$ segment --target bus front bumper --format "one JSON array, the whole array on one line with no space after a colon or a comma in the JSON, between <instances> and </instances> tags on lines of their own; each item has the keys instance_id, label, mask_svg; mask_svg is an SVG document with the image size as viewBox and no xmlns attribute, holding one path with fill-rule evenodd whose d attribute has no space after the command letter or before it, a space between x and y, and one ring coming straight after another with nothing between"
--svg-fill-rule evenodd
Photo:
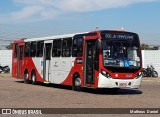
<instances>
[{"instance_id":1,"label":"bus front bumper","mask_svg":"<svg viewBox=\"0 0 160 117\"><path fill-rule=\"evenodd\" d=\"M139 76L137 79L137 77L133 79L118 79L108 78L104 76L100 73L99 76L98 84L98 88L139 88L141 84L142 78L142 76Z\"/></svg>"}]
</instances>

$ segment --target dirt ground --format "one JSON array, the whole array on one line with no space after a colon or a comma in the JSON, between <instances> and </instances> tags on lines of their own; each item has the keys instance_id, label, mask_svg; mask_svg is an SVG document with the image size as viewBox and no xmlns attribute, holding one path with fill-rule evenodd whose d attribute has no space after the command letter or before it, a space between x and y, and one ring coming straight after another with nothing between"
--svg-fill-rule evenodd
<instances>
[{"instance_id":1,"label":"dirt ground","mask_svg":"<svg viewBox=\"0 0 160 117\"><path fill-rule=\"evenodd\" d=\"M13 76L10 74L6 74L0 73L0 78L11 78Z\"/></svg>"},{"instance_id":2,"label":"dirt ground","mask_svg":"<svg viewBox=\"0 0 160 117\"><path fill-rule=\"evenodd\" d=\"M142 85L140 89L121 89L116 93L111 93L107 91L109 90L100 90L84 89L83 92L77 92L73 91L70 87L61 86L57 85L49 85L41 84L37 85L27 84L23 83L23 80L12 78L10 74L0 74L0 107L3 108L160 108L160 78L143 78ZM81 117L82 115L72 115L58 114L53 116L61 117L76 116ZM106 115L91 115L87 114L89 115L84 115L83 116L87 117L96 116L104 116L106 117ZM128 117L128 115L115 115L113 116L122 117ZM129 116L136 117L137 117L137 115L131 115ZM146 116L150 117L151 115L145 115ZM158 115L152 115L152 116L156 116L158 117ZM44 115L47 116L51 116L49 115ZM139 115L143 117L143 115Z\"/></svg>"}]
</instances>

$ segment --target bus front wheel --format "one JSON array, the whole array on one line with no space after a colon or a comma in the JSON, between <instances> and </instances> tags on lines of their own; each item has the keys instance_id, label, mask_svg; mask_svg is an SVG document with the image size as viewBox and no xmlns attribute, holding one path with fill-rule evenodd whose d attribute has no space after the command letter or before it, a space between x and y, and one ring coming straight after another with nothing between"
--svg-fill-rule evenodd
<instances>
[{"instance_id":1,"label":"bus front wheel","mask_svg":"<svg viewBox=\"0 0 160 117\"><path fill-rule=\"evenodd\" d=\"M80 79L79 75L75 75L73 79L73 90L76 91L81 91L81 77Z\"/></svg>"}]
</instances>

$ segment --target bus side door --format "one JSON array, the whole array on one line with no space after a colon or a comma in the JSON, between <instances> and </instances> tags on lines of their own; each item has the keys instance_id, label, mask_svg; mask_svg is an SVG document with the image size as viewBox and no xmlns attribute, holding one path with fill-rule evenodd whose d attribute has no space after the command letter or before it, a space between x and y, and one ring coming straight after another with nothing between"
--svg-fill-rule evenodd
<instances>
[{"instance_id":1,"label":"bus side door","mask_svg":"<svg viewBox=\"0 0 160 117\"><path fill-rule=\"evenodd\" d=\"M45 81L49 82L50 80L50 67L51 63L50 65L51 60L51 56L52 42L54 41L46 41L44 47L44 55L43 62L44 60L43 64L44 62L43 69L43 77L44 81Z\"/></svg>"},{"instance_id":2,"label":"bus side door","mask_svg":"<svg viewBox=\"0 0 160 117\"><path fill-rule=\"evenodd\" d=\"M18 78L23 78L23 73L24 75L23 71L24 57L24 43L22 43L18 45L18 56L17 69L17 74Z\"/></svg>"}]
</instances>

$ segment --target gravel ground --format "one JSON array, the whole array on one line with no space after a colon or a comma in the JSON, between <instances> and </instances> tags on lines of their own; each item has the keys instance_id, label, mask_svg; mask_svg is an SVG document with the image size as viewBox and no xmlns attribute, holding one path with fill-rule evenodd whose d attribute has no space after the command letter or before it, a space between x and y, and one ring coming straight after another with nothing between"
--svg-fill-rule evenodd
<instances>
[{"instance_id":1,"label":"gravel ground","mask_svg":"<svg viewBox=\"0 0 160 117\"><path fill-rule=\"evenodd\" d=\"M72 91L70 87L61 86L57 85L48 85L40 84L38 85L24 84L22 80L11 78L11 75L0 74L0 107L3 108L159 108L160 106L160 78L143 78L143 80L141 88L137 90L126 89L122 89L120 90L116 93L111 93L107 90L100 90L84 89L83 92L78 92ZM81 115L53 115L58 117L79 116L83 116ZM82 115L86 117L91 116L104 116L106 117L106 115ZM128 117L128 115L113 115L116 117L120 117L120 116L124 117ZM129 115L133 117L137 117L137 115ZM150 117L152 115L146 115L146 116ZM52 115L45 115L46 117ZM144 115L138 115L143 117ZM24 117L26 116L28 115L24 115ZM40 117L42 116L37 115Z\"/></svg>"}]
</instances>

